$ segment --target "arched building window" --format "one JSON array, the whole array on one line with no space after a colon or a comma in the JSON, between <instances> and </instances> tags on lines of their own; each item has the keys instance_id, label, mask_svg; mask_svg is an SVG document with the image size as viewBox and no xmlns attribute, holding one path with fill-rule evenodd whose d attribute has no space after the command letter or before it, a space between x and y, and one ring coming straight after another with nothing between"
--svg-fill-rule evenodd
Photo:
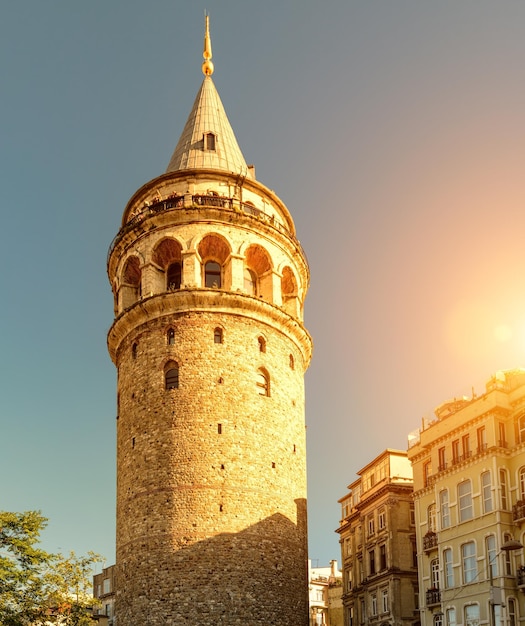
<instances>
[{"instance_id":1,"label":"arched building window","mask_svg":"<svg viewBox=\"0 0 525 626\"><path fill-rule=\"evenodd\" d=\"M214 343L220 344L223 343L223 332L222 328L218 327L214 329Z\"/></svg>"},{"instance_id":2,"label":"arched building window","mask_svg":"<svg viewBox=\"0 0 525 626\"><path fill-rule=\"evenodd\" d=\"M175 343L175 331L173 328L169 328L167 332L167 344L170 345L174 345Z\"/></svg>"},{"instance_id":3,"label":"arched building window","mask_svg":"<svg viewBox=\"0 0 525 626\"><path fill-rule=\"evenodd\" d=\"M141 296L141 272L139 259L135 256L131 256L126 261L122 275L121 282L121 305L124 310L136 302Z\"/></svg>"},{"instance_id":4,"label":"arched building window","mask_svg":"<svg viewBox=\"0 0 525 626\"><path fill-rule=\"evenodd\" d=\"M266 396L270 396L270 380L269 373L264 368L260 368L257 372L256 377L256 384L259 395Z\"/></svg>"},{"instance_id":5,"label":"arched building window","mask_svg":"<svg viewBox=\"0 0 525 626\"><path fill-rule=\"evenodd\" d=\"M265 353L266 351L266 341L264 337L263 336L259 336L258 339L259 350L260 352Z\"/></svg>"},{"instance_id":6,"label":"arched building window","mask_svg":"<svg viewBox=\"0 0 525 626\"><path fill-rule=\"evenodd\" d=\"M181 288L182 266L182 248L180 243L176 240L172 238L165 238L156 246L152 256L153 263L157 266L155 277L155 284L154 288L157 292L177 290Z\"/></svg>"},{"instance_id":7,"label":"arched building window","mask_svg":"<svg viewBox=\"0 0 525 626\"><path fill-rule=\"evenodd\" d=\"M179 386L179 368L177 363L173 361L169 361L166 365L164 369L165 387L168 390L173 389L177 389Z\"/></svg>"},{"instance_id":8,"label":"arched building window","mask_svg":"<svg viewBox=\"0 0 525 626\"><path fill-rule=\"evenodd\" d=\"M223 237L216 234L209 234L204 237L196 247L202 263L203 277L203 286L207 288L216 288L229 289L231 285L231 262L230 260L231 250L229 245Z\"/></svg>"},{"instance_id":9,"label":"arched building window","mask_svg":"<svg viewBox=\"0 0 525 626\"><path fill-rule=\"evenodd\" d=\"M244 288L247 294L255 296L257 295L257 277L254 271L248 268L244 268Z\"/></svg>"}]
</instances>

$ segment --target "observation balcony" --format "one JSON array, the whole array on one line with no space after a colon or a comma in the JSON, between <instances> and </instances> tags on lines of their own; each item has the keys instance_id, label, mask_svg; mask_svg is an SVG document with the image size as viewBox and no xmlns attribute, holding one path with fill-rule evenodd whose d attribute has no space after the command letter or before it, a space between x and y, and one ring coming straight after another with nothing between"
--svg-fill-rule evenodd
<instances>
[{"instance_id":1,"label":"observation balcony","mask_svg":"<svg viewBox=\"0 0 525 626\"><path fill-rule=\"evenodd\" d=\"M304 251L300 243L294 235L280 222L273 215L269 215L249 203L242 202L234 198L211 195L188 195L174 195L162 200L154 199L152 203L146 205L129 219L116 235L110 245L108 253L108 261L114 249L124 236L147 218L167 211L181 209L197 209L201 207L217 208L237 214L250 216L266 223L293 240L306 259Z\"/></svg>"}]
</instances>

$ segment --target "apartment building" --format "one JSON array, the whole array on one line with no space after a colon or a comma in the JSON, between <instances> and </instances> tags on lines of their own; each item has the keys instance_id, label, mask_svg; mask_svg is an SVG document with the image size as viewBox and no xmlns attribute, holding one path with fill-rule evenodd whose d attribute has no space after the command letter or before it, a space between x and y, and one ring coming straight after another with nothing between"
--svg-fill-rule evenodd
<instances>
[{"instance_id":1,"label":"apartment building","mask_svg":"<svg viewBox=\"0 0 525 626\"><path fill-rule=\"evenodd\" d=\"M415 626L419 622L417 576L415 522L412 498L413 486L411 466L405 451L387 449L357 473L359 478L348 486L348 492L340 501L342 508L342 517L339 528L343 570L343 601L345 626L376 625L392 624L408 626Z\"/></svg>"},{"instance_id":2,"label":"apartment building","mask_svg":"<svg viewBox=\"0 0 525 626\"><path fill-rule=\"evenodd\" d=\"M525 619L525 604L520 588L524 590L523 547L525 540L525 369L497 372L487 383L484 395L448 401L437 408L434 419L409 436L408 457L413 464L414 497L422 626L516 626Z\"/></svg>"}]
</instances>

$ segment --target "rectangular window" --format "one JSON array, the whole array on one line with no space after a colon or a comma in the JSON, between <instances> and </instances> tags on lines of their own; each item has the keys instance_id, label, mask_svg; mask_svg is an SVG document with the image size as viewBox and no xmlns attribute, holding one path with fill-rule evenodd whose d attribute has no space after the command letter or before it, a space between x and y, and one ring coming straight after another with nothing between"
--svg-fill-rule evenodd
<instances>
[{"instance_id":1,"label":"rectangular window","mask_svg":"<svg viewBox=\"0 0 525 626\"><path fill-rule=\"evenodd\" d=\"M452 441L452 459L454 464L457 464L460 460L460 454L459 439Z\"/></svg>"},{"instance_id":2,"label":"rectangular window","mask_svg":"<svg viewBox=\"0 0 525 626\"><path fill-rule=\"evenodd\" d=\"M454 576L452 558L452 548L448 548L443 551L444 568L445 586L447 588L454 588Z\"/></svg>"},{"instance_id":3,"label":"rectangular window","mask_svg":"<svg viewBox=\"0 0 525 626\"><path fill-rule=\"evenodd\" d=\"M466 480L466 481L459 483L458 488L459 510L459 522L463 522L472 519L473 515L471 484L470 480Z\"/></svg>"},{"instance_id":4,"label":"rectangular window","mask_svg":"<svg viewBox=\"0 0 525 626\"><path fill-rule=\"evenodd\" d=\"M486 430L484 426L483 426L477 429L477 449L478 453L482 452L482 451L486 450L487 446L486 439Z\"/></svg>"},{"instance_id":5,"label":"rectangular window","mask_svg":"<svg viewBox=\"0 0 525 626\"><path fill-rule=\"evenodd\" d=\"M479 621L480 617L479 610L479 604L474 604L470 605L465 605L465 626L479 626Z\"/></svg>"},{"instance_id":6,"label":"rectangular window","mask_svg":"<svg viewBox=\"0 0 525 626\"><path fill-rule=\"evenodd\" d=\"M455 608L448 608L446 612L446 626L456 626L456 613Z\"/></svg>"},{"instance_id":7,"label":"rectangular window","mask_svg":"<svg viewBox=\"0 0 525 626\"><path fill-rule=\"evenodd\" d=\"M475 542L469 542L461 546L462 556L463 582L466 584L474 582L477 576L476 556L475 549Z\"/></svg>"},{"instance_id":8,"label":"rectangular window","mask_svg":"<svg viewBox=\"0 0 525 626\"><path fill-rule=\"evenodd\" d=\"M448 490L441 490L439 496L440 500L440 510L441 528L444 529L448 528L450 525L450 514L449 503Z\"/></svg>"},{"instance_id":9,"label":"rectangular window","mask_svg":"<svg viewBox=\"0 0 525 626\"><path fill-rule=\"evenodd\" d=\"M435 559L431 561L431 585L433 589L439 589L440 587L439 572L439 559Z\"/></svg>"},{"instance_id":10,"label":"rectangular window","mask_svg":"<svg viewBox=\"0 0 525 626\"><path fill-rule=\"evenodd\" d=\"M368 517L368 534L369 536L374 535L375 531L375 522L373 514Z\"/></svg>"},{"instance_id":11,"label":"rectangular window","mask_svg":"<svg viewBox=\"0 0 525 626\"><path fill-rule=\"evenodd\" d=\"M387 545L384 544L380 545L380 570L382 571L387 569L387 561L386 546Z\"/></svg>"},{"instance_id":12,"label":"rectangular window","mask_svg":"<svg viewBox=\"0 0 525 626\"><path fill-rule=\"evenodd\" d=\"M470 439L468 434L467 434L462 437L462 441L463 459L465 459L469 458L471 454L470 447Z\"/></svg>"},{"instance_id":13,"label":"rectangular window","mask_svg":"<svg viewBox=\"0 0 525 626\"><path fill-rule=\"evenodd\" d=\"M110 580L111 579L107 578L103 580L103 593L105 594L110 593Z\"/></svg>"},{"instance_id":14,"label":"rectangular window","mask_svg":"<svg viewBox=\"0 0 525 626\"><path fill-rule=\"evenodd\" d=\"M386 513L384 508L380 508L378 514L378 526L379 530L382 530L386 528Z\"/></svg>"},{"instance_id":15,"label":"rectangular window","mask_svg":"<svg viewBox=\"0 0 525 626\"><path fill-rule=\"evenodd\" d=\"M507 480L507 475L505 469L500 469L499 474L500 479L501 501L501 508L504 510L508 510L508 503Z\"/></svg>"},{"instance_id":16,"label":"rectangular window","mask_svg":"<svg viewBox=\"0 0 525 626\"><path fill-rule=\"evenodd\" d=\"M370 550L369 553L369 571L370 575L372 575L376 573L375 559L375 550Z\"/></svg>"},{"instance_id":17,"label":"rectangular window","mask_svg":"<svg viewBox=\"0 0 525 626\"><path fill-rule=\"evenodd\" d=\"M382 607L382 612L385 613L389 612L388 591L388 589L382 589L381 593Z\"/></svg>"},{"instance_id":18,"label":"rectangular window","mask_svg":"<svg viewBox=\"0 0 525 626\"><path fill-rule=\"evenodd\" d=\"M446 464L445 447L442 447L438 449L438 471L442 471L446 469Z\"/></svg>"},{"instance_id":19,"label":"rectangular window","mask_svg":"<svg viewBox=\"0 0 525 626\"><path fill-rule=\"evenodd\" d=\"M372 616L376 616L377 614L377 596L375 593L371 595L371 614Z\"/></svg>"},{"instance_id":20,"label":"rectangular window","mask_svg":"<svg viewBox=\"0 0 525 626\"><path fill-rule=\"evenodd\" d=\"M498 445L501 447L506 447L506 432L505 425L503 422L499 422L498 425Z\"/></svg>"},{"instance_id":21,"label":"rectangular window","mask_svg":"<svg viewBox=\"0 0 525 626\"><path fill-rule=\"evenodd\" d=\"M483 507L483 512L486 513L492 512L493 508L492 501L492 494L491 479L490 472L486 471L481 474L482 499Z\"/></svg>"},{"instance_id":22,"label":"rectangular window","mask_svg":"<svg viewBox=\"0 0 525 626\"><path fill-rule=\"evenodd\" d=\"M424 478L424 485L425 487L429 485L429 481L432 474L432 470L431 461L426 461L423 466Z\"/></svg>"},{"instance_id":23,"label":"rectangular window","mask_svg":"<svg viewBox=\"0 0 525 626\"><path fill-rule=\"evenodd\" d=\"M413 505L411 505L410 508L410 524L411 526L415 526L415 510Z\"/></svg>"},{"instance_id":24,"label":"rectangular window","mask_svg":"<svg viewBox=\"0 0 525 626\"><path fill-rule=\"evenodd\" d=\"M364 599L360 599L360 619L361 623L365 623L366 619L366 605Z\"/></svg>"},{"instance_id":25,"label":"rectangular window","mask_svg":"<svg viewBox=\"0 0 525 626\"><path fill-rule=\"evenodd\" d=\"M497 556L495 536L491 535L486 538L486 551L488 568L490 568L491 573L493 580L498 574L498 569Z\"/></svg>"}]
</instances>

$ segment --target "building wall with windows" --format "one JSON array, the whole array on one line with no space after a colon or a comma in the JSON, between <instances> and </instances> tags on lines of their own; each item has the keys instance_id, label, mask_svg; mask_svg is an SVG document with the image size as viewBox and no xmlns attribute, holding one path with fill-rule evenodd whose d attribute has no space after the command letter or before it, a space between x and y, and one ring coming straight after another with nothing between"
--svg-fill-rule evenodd
<instances>
[{"instance_id":1,"label":"building wall with windows","mask_svg":"<svg viewBox=\"0 0 525 626\"><path fill-rule=\"evenodd\" d=\"M415 523L412 499L413 486L411 466L404 451L387 449L357 473L360 478L348 486L349 491L340 501L342 508L342 517L339 528L343 570L343 602L345 626L375 625L379 626L390 624L413 626L419 623L417 576Z\"/></svg>"},{"instance_id":2,"label":"building wall with windows","mask_svg":"<svg viewBox=\"0 0 525 626\"><path fill-rule=\"evenodd\" d=\"M343 617L342 598L342 576L340 571L337 566L337 560L332 560L329 566L323 567L313 567L309 559L309 602L310 626L343 626L342 615Z\"/></svg>"},{"instance_id":3,"label":"building wall with windows","mask_svg":"<svg viewBox=\"0 0 525 626\"><path fill-rule=\"evenodd\" d=\"M415 510L417 529L421 617L423 626L477 626L484 623L494 626L514 626L525 617L522 593L518 592L517 577L524 562L522 549L510 552L500 550L508 540L517 540L525 544L525 464L525 369L497 373L488 381L484 395L444 403L436 409L434 420L409 436L408 456L413 465Z\"/></svg>"},{"instance_id":4,"label":"building wall with windows","mask_svg":"<svg viewBox=\"0 0 525 626\"><path fill-rule=\"evenodd\" d=\"M115 583L115 566L112 565L106 568L103 568L102 572L93 576L93 596L98 600L98 606L95 608L93 618L97 620L99 624L106 624L109 626L116 624L115 613L115 596L116 592Z\"/></svg>"}]
</instances>

